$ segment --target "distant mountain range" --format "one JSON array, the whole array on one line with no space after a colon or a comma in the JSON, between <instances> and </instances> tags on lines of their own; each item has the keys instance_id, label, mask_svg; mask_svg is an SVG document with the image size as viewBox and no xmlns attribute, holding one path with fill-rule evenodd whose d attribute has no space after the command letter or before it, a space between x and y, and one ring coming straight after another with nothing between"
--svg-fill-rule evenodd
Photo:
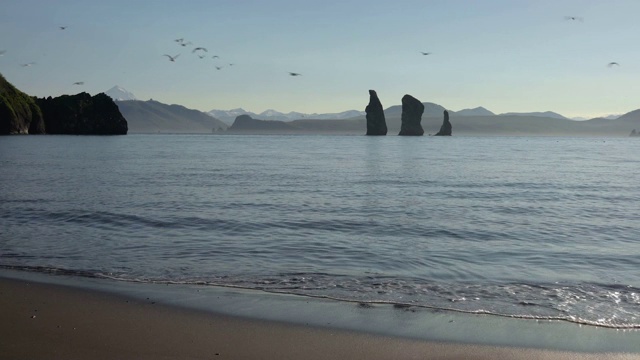
<instances>
[{"instance_id":1,"label":"distant mountain range","mask_svg":"<svg viewBox=\"0 0 640 360\"><path fill-rule=\"evenodd\" d=\"M326 120L336 120L347 119L365 115L365 111L349 110L337 113L306 113L294 112L284 113L274 110L267 110L261 113L256 113L239 108L228 110L212 110L207 113L230 125L234 122L235 118L240 115L249 115L251 118L265 120L290 121L303 119ZM465 109L458 112L449 111L459 116L480 116L495 115L492 112L482 107L478 107L473 109ZM441 116L445 108L437 104L425 102L425 109L424 116ZM385 116L391 116L400 114L402 109L401 105L388 107L385 111Z\"/></svg>"},{"instance_id":2,"label":"distant mountain range","mask_svg":"<svg viewBox=\"0 0 640 360\"><path fill-rule=\"evenodd\" d=\"M450 115L450 120L453 125L453 135L532 136L629 136L633 129L640 130L640 110L635 110L614 120L600 118L583 121L578 121L565 118L549 117L534 115L514 114L510 115L468 116ZM334 120L301 119L288 122L247 118L249 116L240 118L225 132L233 134L344 134L363 135L366 131L366 122L365 115L349 119ZM435 134L443 123L443 115L436 116L432 115L437 106L433 106L428 116L423 116L421 122L426 134ZM399 133L401 122L401 114L393 106L385 117L389 135L395 135Z\"/></svg>"},{"instance_id":3,"label":"distant mountain range","mask_svg":"<svg viewBox=\"0 0 640 360\"><path fill-rule=\"evenodd\" d=\"M239 108L228 110L212 110L207 113L177 105L168 105L153 100L145 101L134 100L136 96L121 87L115 86L106 93L116 100L121 112L129 124L129 133L208 133L224 131L230 133L336 133L363 134L366 130L365 112L356 110L350 110L337 113L316 113L308 114L297 112L284 113L274 110L268 110L258 114ZM496 114L482 107L449 112L454 134L481 135L563 135L567 136L604 135L627 136L633 129L640 130L640 109L623 115L611 115L606 118L598 118L581 121L573 120L554 112L537 112ZM442 123L444 107L438 104L425 102L422 124L426 134L437 132ZM390 135L396 134L400 129L402 105L394 105L384 110ZM249 115L237 124L233 124L239 115Z\"/></svg>"},{"instance_id":4,"label":"distant mountain range","mask_svg":"<svg viewBox=\"0 0 640 360\"><path fill-rule=\"evenodd\" d=\"M237 109L225 110L217 110L215 109L207 112L212 116L230 125L233 123L237 116L242 115L248 115L253 118L258 118L264 120L289 121L308 118L321 120L336 119L346 119L364 115L365 111L350 110L338 113L324 113L320 114L316 113L308 114L297 112L284 113L271 109L258 113L247 111L241 108L235 108Z\"/></svg>"},{"instance_id":5,"label":"distant mountain range","mask_svg":"<svg viewBox=\"0 0 640 360\"><path fill-rule=\"evenodd\" d=\"M186 108L180 105L168 105L152 100L145 101L133 100L115 101L128 124L129 134L136 133L213 133L223 131L227 129L228 125L217 119L203 112L196 110Z\"/></svg>"},{"instance_id":6,"label":"distant mountain range","mask_svg":"<svg viewBox=\"0 0 640 360\"><path fill-rule=\"evenodd\" d=\"M303 119L332 120L347 119L365 115L365 111L351 110L345 111L338 113L307 113L293 112L285 113L274 110L267 110L261 113L256 113L239 108L228 110L221 110L213 109L207 113L211 115L230 125L231 125L237 116L242 115L248 115L255 119L285 121L290 121ZM455 111L449 110L450 115L459 117L464 116L526 116L541 117L561 119L569 119L558 113L550 111L542 112L512 112L497 114L483 107L475 107L477 108L465 109ZM424 102L425 108L423 116L441 116L446 107L440 105L428 102ZM401 105L395 105L385 109L385 116L393 116L401 113L402 109ZM621 115L608 115L606 119L616 119ZM585 118L573 118L573 120L589 120Z\"/></svg>"}]
</instances>

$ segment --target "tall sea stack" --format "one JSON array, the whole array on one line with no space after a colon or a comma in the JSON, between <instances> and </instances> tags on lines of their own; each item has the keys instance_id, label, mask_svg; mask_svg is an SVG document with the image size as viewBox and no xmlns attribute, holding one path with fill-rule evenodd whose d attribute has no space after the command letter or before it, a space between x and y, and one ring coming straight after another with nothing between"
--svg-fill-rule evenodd
<instances>
[{"instance_id":1,"label":"tall sea stack","mask_svg":"<svg viewBox=\"0 0 640 360\"><path fill-rule=\"evenodd\" d=\"M452 126L449 120L449 115L447 110L445 110L444 113L444 118L443 123L440 129L440 131L434 136L451 136L452 134Z\"/></svg>"},{"instance_id":2,"label":"tall sea stack","mask_svg":"<svg viewBox=\"0 0 640 360\"><path fill-rule=\"evenodd\" d=\"M365 109L366 114L367 126L367 131L366 135L387 135L387 127L383 107L378 97L376 92L373 90L369 90L370 98L369 103Z\"/></svg>"},{"instance_id":3,"label":"tall sea stack","mask_svg":"<svg viewBox=\"0 0 640 360\"><path fill-rule=\"evenodd\" d=\"M424 131L421 125L421 117L424 111L424 106L421 102L410 95L405 95L402 99L401 129L399 135L404 136L423 136Z\"/></svg>"}]
</instances>

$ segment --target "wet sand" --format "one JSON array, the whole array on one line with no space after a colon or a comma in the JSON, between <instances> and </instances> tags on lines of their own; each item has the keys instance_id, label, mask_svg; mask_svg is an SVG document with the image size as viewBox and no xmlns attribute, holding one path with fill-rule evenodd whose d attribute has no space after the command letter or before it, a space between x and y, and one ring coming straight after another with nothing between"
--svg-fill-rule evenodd
<instances>
[{"instance_id":1,"label":"wet sand","mask_svg":"<svg viewBox=\"0 0 640 360\"><path fill-rule=\"evenodd\" d=\"M463 344L441 343L403 339L341 330L334 330L218 315L206 312L162 305L149 300L135 299L113 294L21 280L0 278L0 358L15 359L312 359L561 359L640 359L640 354L586 353Z\"/></svg>"}]
</instances>

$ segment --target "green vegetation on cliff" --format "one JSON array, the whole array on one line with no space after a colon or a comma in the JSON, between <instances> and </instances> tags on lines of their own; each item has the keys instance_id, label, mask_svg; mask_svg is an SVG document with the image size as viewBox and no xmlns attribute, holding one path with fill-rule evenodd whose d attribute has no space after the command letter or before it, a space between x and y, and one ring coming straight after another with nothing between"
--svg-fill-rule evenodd
<instances>
[{"instance_id":1,"label":"green vegetation on cliff","mask_svg":"<svg viewBox=\"0 0 640 360\"><path fill-rule=\"evenodd\" d=\"M15 134L41 134L45 133L45 125L41 110L31 97L17 89L0 74L0 135Z\"/></svg>"}]
</instances>

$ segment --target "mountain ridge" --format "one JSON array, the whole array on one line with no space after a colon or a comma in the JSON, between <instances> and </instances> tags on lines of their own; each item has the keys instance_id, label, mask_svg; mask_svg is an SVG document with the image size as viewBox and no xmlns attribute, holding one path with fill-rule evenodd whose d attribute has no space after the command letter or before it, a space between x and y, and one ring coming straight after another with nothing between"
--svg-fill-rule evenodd
<instances>
[{"instance_id":1,"label":"mountain ridge","mask_svg":"<svg viewBox=\"0 0 640 360\"><path fill-rule=\"evenodd\" d=\"M227 129L228 125L208 114L197 110L187 108L181 105L173 104L166 104L153 100L144 101L138 100L124 100L115 102L123 116L127 119L129 126L129 133L213 133L223 131Z\"/></svg>"}]
</instances>

